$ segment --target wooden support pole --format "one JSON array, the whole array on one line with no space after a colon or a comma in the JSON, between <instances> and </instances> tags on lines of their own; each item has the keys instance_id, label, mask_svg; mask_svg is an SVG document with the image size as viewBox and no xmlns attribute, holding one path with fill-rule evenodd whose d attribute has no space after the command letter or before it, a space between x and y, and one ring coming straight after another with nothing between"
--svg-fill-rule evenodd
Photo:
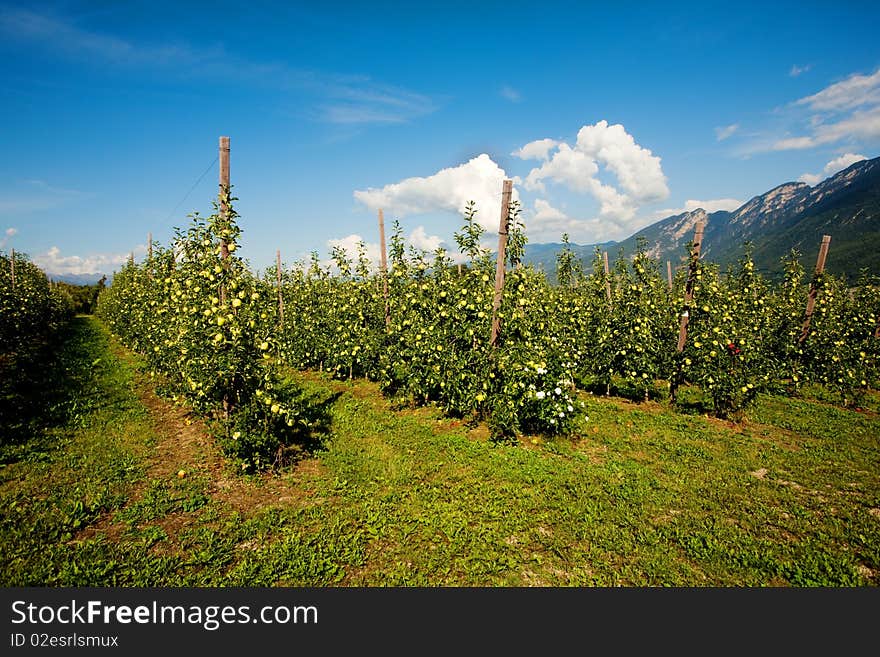
<instances>
[{"instance_id":1,"label":"wooden support pole","mask_svg":"<svg viewBox=\"0 0 880 657\"><path fill-rule=\"evenodd\" d=\"M667 271L668 287L671 292L673 289L673 278L671 262L670 260L667 260Z\"/></svg>"},{"instance_id":2,"label":"wooden support pole","mask_svg":"<svg viewBox=\"0 0 880 657\"><path fill-rule=\"evenodd\" d=\"M500 320L498 313L501 303L505 272L506 248L508 236L509 209L512 192L512 180L506 179L503 181L502 194L501 213L499 227L499 239L496 266L495 289L493 305L490 345L495 348L500 330Z\"/></svg>"},{"instance_id":3,"label":"wooden support pole","mask_svg":"<svg viewBox=\"0 0 880 657\"><path fill-rule=\"evenodd\" d=\"M219 139L219 207L221 219L226 219L228 212L227 198L228 198L230 187L230 169L229 165L230 149L230 138L222 135ZM222 235L220 249L221 260L226 261L229 256L228 242ZM225 302L225 287L221 285L219 293L221 303ZM224 267L228 265L224 261Z\"/></svg>"},{"instance_id":4,"label":"wooden support pole","mask_svg":"<svg viewBox=\"0 0 880 657\"><path fill-rule=\"evenodd\" d=\"M15 251L13 247L11 250L10 262L11 280L11 289L14 290L15 288Z\"/></svg>"},{"instance_id":5,"label":"wooden support pole","mask_svg":"<svg viewBox=\"0 0 880 657\"><path fill-rule=\"evenodd\" d=\"M278 298L279 320L282 327L284 324L284 307L282 289L282 274L280 248L276 252L276 279Z\"/></svg>"},{"instance_id":6,"label":"wooden support pole","mask_svg":"<svg viewBox=\"0 0 880 657\"><path fill-rule=\"evenodd\" d=\"M696 222L694 237L693 250L691 257L690 268L685 290L684 309L681 315L679 337L677 347L677 352L682 352L686 342L687 330L690 306L693 299L693 289L696 282L696 275L705 225L704 221L700 220Z\"/></svg>"},{"instance_id":7,"label":"wooden support pole","mask_svg":"<svg viewBox=\"0 0 880 657\"><path fill-rule=\"evenodd\" d=\"M378 219L380 239L380 270L383 282L384 316L386 331L390 329L390 317L389 294L387 264L387 257L383 211L381 207L378 211Z\"/></svg>"},{"instance_id":8,"label":"wooden support pole","mask_svg":"<svg viewBox=\"0 0 880 657\"><path fill-rule=\"evenodd\" d=\"M605 277L605 287L607 300L610 306L612 302L612 296L610 278L610 271L608 255L606 250L603 254L603 261Z\"/></svg>"},{"instance_id":9,"label":"wooden support pole","mask_svg":"<svg viewBox=\"0 0 880 657\"><path fill-rule=\"evenodd\" d=\"M818 277L824 272L825 264L830 243L831 235L823 235L816 264L815 275L810 285L804 321L801 334L799 338L799 343L803 343L808 335L810 329L811 319L819 289L818 282Z\"/></svg>"},{"instance_id":10,"label":"wooden support pole","mask_svg":"<svg viewBox=\"0 0 880 657\"><path fill-rule=\"evenodd\" d=\"M148 236L147 245L148 246L147 253L147 260L148 266L147 270L149 279L152 279L152 268L151 270L152 262L152 236L151 232L148 232Z\"/></svg>"},{"instance_id":11,"label":"wooden support pole","mask_svg":"<svg viewBox=\"0 0 880 657\"><path fill-rule=\"evenodd\" d=\"M226 193L228 193L230 184L230 138L222 135L219 139L219 191L220 211L221 217L225 217L228 211L228 207L226 201ZM225 248L225 239L223 242ZM228 256L228 253L224 257Z\"/></svg>"},{"instance_id":12,"label":"wooden support pole","mask_svg":"<svg viewBox=\"0 0 880 657\"><path fill-rule=\"evenodd\" d=\"M230 138L222 135L219 139L219 208L221 223L225 223L228 213L228 198L230 194ZM228 267L229 250L227 240L221 235L221 242L220 253L223 268ZM224 394L223 405L225 419L228 421L232 403L228 396ZM221 304L225 304L226 294L225 285L220 284L219 289L219 296Z\"/></svg>"}]
</instances>

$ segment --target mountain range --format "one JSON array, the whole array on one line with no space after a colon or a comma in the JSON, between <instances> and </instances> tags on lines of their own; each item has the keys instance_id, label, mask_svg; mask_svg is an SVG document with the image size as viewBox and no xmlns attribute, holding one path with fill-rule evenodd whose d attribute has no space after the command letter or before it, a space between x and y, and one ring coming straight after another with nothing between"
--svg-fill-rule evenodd
<instances>
[{"instance_id":1,"label":"mountain range","mask_svg":"<svg viewBox=\"0 0 880 657\"><path fill-rule=\"evenodd\" d=\"M782 275L782 259L793 249L800 253L800 260L808 275L814 270L818 250L823 234L831 236L825 271L845 276L855 282L863 268L874 274L880 274L880 157L857 162L814 186L799 182L786 182L750 200L734 211L707 212L699 209L667 217L640 230L623 241L570 246L585 268L589 273L596 248L606 252L612 264L622 253L626 258L633 255L642 240L650 256L657 260L664 272L667 260L677 269L687 256L687 245L692 241L696 222L703 219L705 226L700 257L717 263L723 268L737 261L744 254L745 243L751 243L756 270L772 279ZM556 257L563 244L526 244L524 261L544 270L550 279L555 279Z\"/></svg>"},{"instance_id":2,"label":"mountain range","mask_svg":"<svg viewBox=\"0 0 880 657\"><path fill-rule=\"evenodd\" d=\"M109 285L112 281L113 274L93 273L80 274L64 273L60 274L47 272L47 276L51 281L62 282L78 286L87 286L96 285L102 277L106 276L105 284Z\"/></svg>"}]
</instances>

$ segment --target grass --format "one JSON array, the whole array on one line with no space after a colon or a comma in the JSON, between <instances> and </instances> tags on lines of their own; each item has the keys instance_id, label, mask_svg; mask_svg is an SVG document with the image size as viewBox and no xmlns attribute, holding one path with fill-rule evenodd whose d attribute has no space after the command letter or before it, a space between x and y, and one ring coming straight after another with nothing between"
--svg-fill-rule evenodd
<instances>
[{"instance_id":1,"label":"grass","mask_svg":"<svg viewBox=\"0 0 880 657\"><path fill-rule=\"evenodd\" d=\"M0 473L0 577L3 585L228 586L811 586L870 587L880 585L880 422L875 395L862 413L836 407L821 398L762 397L741 424L672 411L663 401L634 402L584 394L590 419L581 437L547 439L528 436L517 445L492 443L485 428L467 426L430 408L394 410L369 381L336 381L318 373L290 373L316 403L326 402L331 419L318 449L281 474L245 477L233 474L196 420L155 396L135 357L121 349L95 319L80 317L59 353L75 385L63 387L60 403L78 412L39 428L27 442L4 445Z\"/></svg>"}]
</instances>

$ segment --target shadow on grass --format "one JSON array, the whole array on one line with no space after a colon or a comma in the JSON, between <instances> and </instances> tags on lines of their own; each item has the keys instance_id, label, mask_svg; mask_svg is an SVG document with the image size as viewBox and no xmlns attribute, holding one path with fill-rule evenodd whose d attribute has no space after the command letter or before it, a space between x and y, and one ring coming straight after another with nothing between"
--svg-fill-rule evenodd
<instances>
[{"instance_id":1,"label":"shadow on grass","mask_svg":"<svg viewBox=\"0 0 880 657\"><path fill-rule=\"evenodd\" d=\"M646 385L639 385L631 381L616 377L609 382L601 381L597 379L589 379L580 381L579 386L582 390L589 392L596 396L602 396L617 397L635 402L651 401L660 402L667 400L669 396L668 385L664 385L657 382Z\"/></svg>"},{"instance_id":2,"label":"shadow on grass","mask_svg":"<svg viewBox=\"0 0 880 657\"><path fill-rule=\"evenodd\" d=\"M276 444L274 457L271 461L271 469L276 471L292 466L313 455L326 449L326 441L331 433L332 423L332 407L344 392L333 392L325 390L304 390L289 381L279 391L278 398L297 408L300 422L291 427L276 426L273 432ZM229 440L225 445L230 446Z\"/></svg>"},{"instance_id":3,"label":"shadow on grass","mask_svg":"<svg viewBox=\"0 0 880 657\"><path fill-rule=\"evenodd\" d=\"M342 390L323 395L313 393L302 396L303 405L302 412L307 426L298 429L294 434L297 444L302 448L304 456L324 450L326 438L330 435L332 426L332 407L343 394Z\"/></svg>"}]
</instances>

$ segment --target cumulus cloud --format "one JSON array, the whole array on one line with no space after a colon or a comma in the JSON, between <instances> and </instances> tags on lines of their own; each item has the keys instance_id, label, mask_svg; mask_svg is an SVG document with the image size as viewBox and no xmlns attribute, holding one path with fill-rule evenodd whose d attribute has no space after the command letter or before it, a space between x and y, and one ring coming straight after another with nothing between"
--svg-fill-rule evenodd
<instances>
[{"instance_id":1,"label":"cumulus cloud","mask_svg":"<svg viewBox=\"0 0 880 657\"><path fill-rule=\"evenodd\" d=\"M417 226L410 234L407 239L408 243L417 249L429 252L433 252L443 244L443 240L438 236L427 235L426 230L423 226ZM499 209L499 217L500 215L500 207Z\"/></svg>"},{"instance_id":2,"label":"cumulus cloud","mask_svg":"<svg viewBox=\"0 0 880 657\"><path fill-rule=\"evenodd\" d=\"M370 261L372 270L377 271L381 261L381 252L379 243L366 242L360 234L351 234L345 237L327 240L327 247L330 252L335 246L344 249L347 255L352 261L353 270L358 260L358 246L360 242L364 242L366 258ZM405 239L407 244L419 250L423 250L431 253L439 247L444 246L444 241L439 236L429 235L423 226L417 226ZM323 261L324 266L333 265L332 260Z\"/></svg>"},{"instance_id":3,"label":"cumulus cloud","mask_svg":"<svg viewBox=\"0 0 880 657\"><path fill-rule=\"evenodd\" d=\"M730 137L739 129L739 123L735 123L725 126L717 127L715 128L716 140L718 141L722 141Z\"/></svg>"},{"instance_id":4,"label":"cumulus cloud","mask_svg":"<svg viewBox=\"0 0 880 657\"><path fill-rule=\"evenodd\" d=\"M336 239L331 239L327 241L328 252L337 247L342 248L353 263L353 268L355 267L359 257L358 244L364 241L366 256L375 267L380 261L381 254L379 244L375 243L367 243L360 234L351 234L345 237Z\"/></svg>"},{"instance_id":5,"label":"cumulus cloud","mask_svg":"<svg viewBox=\"0 0 880 657\"><path fill-rule=\"evenodd\" d=\"M8 227L4 233L4 237L0 238L0 248L4 248L12 237L18 233L17 229L13 227Z\"/></svg>"},{"instance_id":6,"label":"cumulus cloud","mask_svg":"<svg viewBox=\"0 0 880 657\"><path fill-rule=\"evenodd\" d=\"M476 219L485 229L497 228L501 210L501 193L503 181L507 178L505 171L486 154L482 154L456 167L445 168L430 176L409 178L382 187L354 191L354 199L374 211L381 209L393 212L400 216L440 211L462 214L468 201L474 200L477 211ZM518 200L518 193L515 188L511 199Z\"/></svg>"},{"instance_id":7,"label":"cumulus cloud","mask_svg":"<svg viewBox=\"0 0 880 657\"><path fill-rule=\"evenodd\" d=\"M590 192L591 184L599 170L596 162L584 153L574 149L565 143L559 143L555 154L540 166L531 170L524 181L524 187L531 191L545 191L544 180L548 179L554 182L562 184L573 190L581 192Z\"/></svg>"},{"instance_id":8,"label":"cumulus cloud","mask_svg":"<svg viewBox=\"0 0 880 657\"><path fill-rule=\"evenodd\" d=\"M94 254L86 256L71 255L67 256L62 255L60 250L57 246L53 246L45 253L36 255L32 259L35 264L48 274L55 275L75 274L110 273L125 263L131 254ZM146 245L140 245L133 251L140 256L146 252Z\"/></svg>"},{"instance_id":9,"label":"cumulus cloud","mask_svg":"<svg viewBox=\"0 0 880 657\"><path fill-rule=\"evenodd\" d=\"M573 191L590 195L600 203L599 219L616 223L619 229L634 218L640 205L666 198L669 192L659 159L637 143L621 124L610 125L603 119L593 125L583 126L578 132L575 145L546 139L528 143L513 154L524 159L542 159L540 166L534 167L525 178L523 185L527 190L545 193L547 181L561 185ZM617 187L599 180L600 166L616 178Z\"/></svg>"},{"instance_id":10,"label":"cumulus cloud","mask_svg":"<svg viewBox=\"0 0 880 657\"><path fill-rule=\"evenodd\" d=\"M806 173L799 177L798 181L806 183L812 186L817 184L826 178L831 176L857 162L868 159L865 155L850 153L846 153L834 159L833 159L826 164L821 173L817 174Z\"/></svg>"},{"instance_id":11,"label":"cumulus cloud","mask_svg":"<svg viewBox=\"0 0 880 657\"><path fill-rule=\"evenodd\" d=\"M567 233L573 243L585 244L603 241L610 239L619 239L627 237L631 231L617 221L601 217L582 219L570 216L544 199L535 200L526 217L526 232L531 242L559 242L563 234Z\"/></svg>"},{"instance_id":12,"label":"cumulus cloud","mask_svg":"<svg viewBox=\"0 0 880 657\"><path fill-rule=\"evenodd\" d=\"M659 157L653 155L651 151L636 144L632 136L627 133L621 124L610 125L604 120L590 126L583 126L577 135L577 146L578 150L599 161L614 173L620 185L627 194L639 201L648 202L660 200L668 196L669 192L661 166Z\"/></svg>"},{"instance_id":13,"label":"cumulus cloud","mask_svg":"<svg viewBox=\"0 0 880 657\"><path fill-rule=\"evenodd\" d=\"M543 199L536 199L534 203L534 218L535 222L547 221L564 220L569 219L565 213L552 206L550 203Z\"/></svg>"},{"instance_id":14,"label":"cumulus cloud","mask_svg":"<svg viewBox=\"0 0 880 657\"><path fill-rule=\"evenodd\" d=\"M535 199L533 209L526 226L526 232L530 239L537 242L560 240L563 233L581 235L582 222L568 216L562 211L554 207L546 199Z\"/></svg>"},{"instance_id":15,"label":"cumulus cloud","mask_svg":"<svg viewBox=\"0 0 880 657\"><path fill-rule=\"evenodd\" d=\"M533 141L510 153L514 156L524 160L534 159L543 160L547 160L549 156L549 152L559 144L559 141L548 138Z\"/></svg>"}]
</instances>

